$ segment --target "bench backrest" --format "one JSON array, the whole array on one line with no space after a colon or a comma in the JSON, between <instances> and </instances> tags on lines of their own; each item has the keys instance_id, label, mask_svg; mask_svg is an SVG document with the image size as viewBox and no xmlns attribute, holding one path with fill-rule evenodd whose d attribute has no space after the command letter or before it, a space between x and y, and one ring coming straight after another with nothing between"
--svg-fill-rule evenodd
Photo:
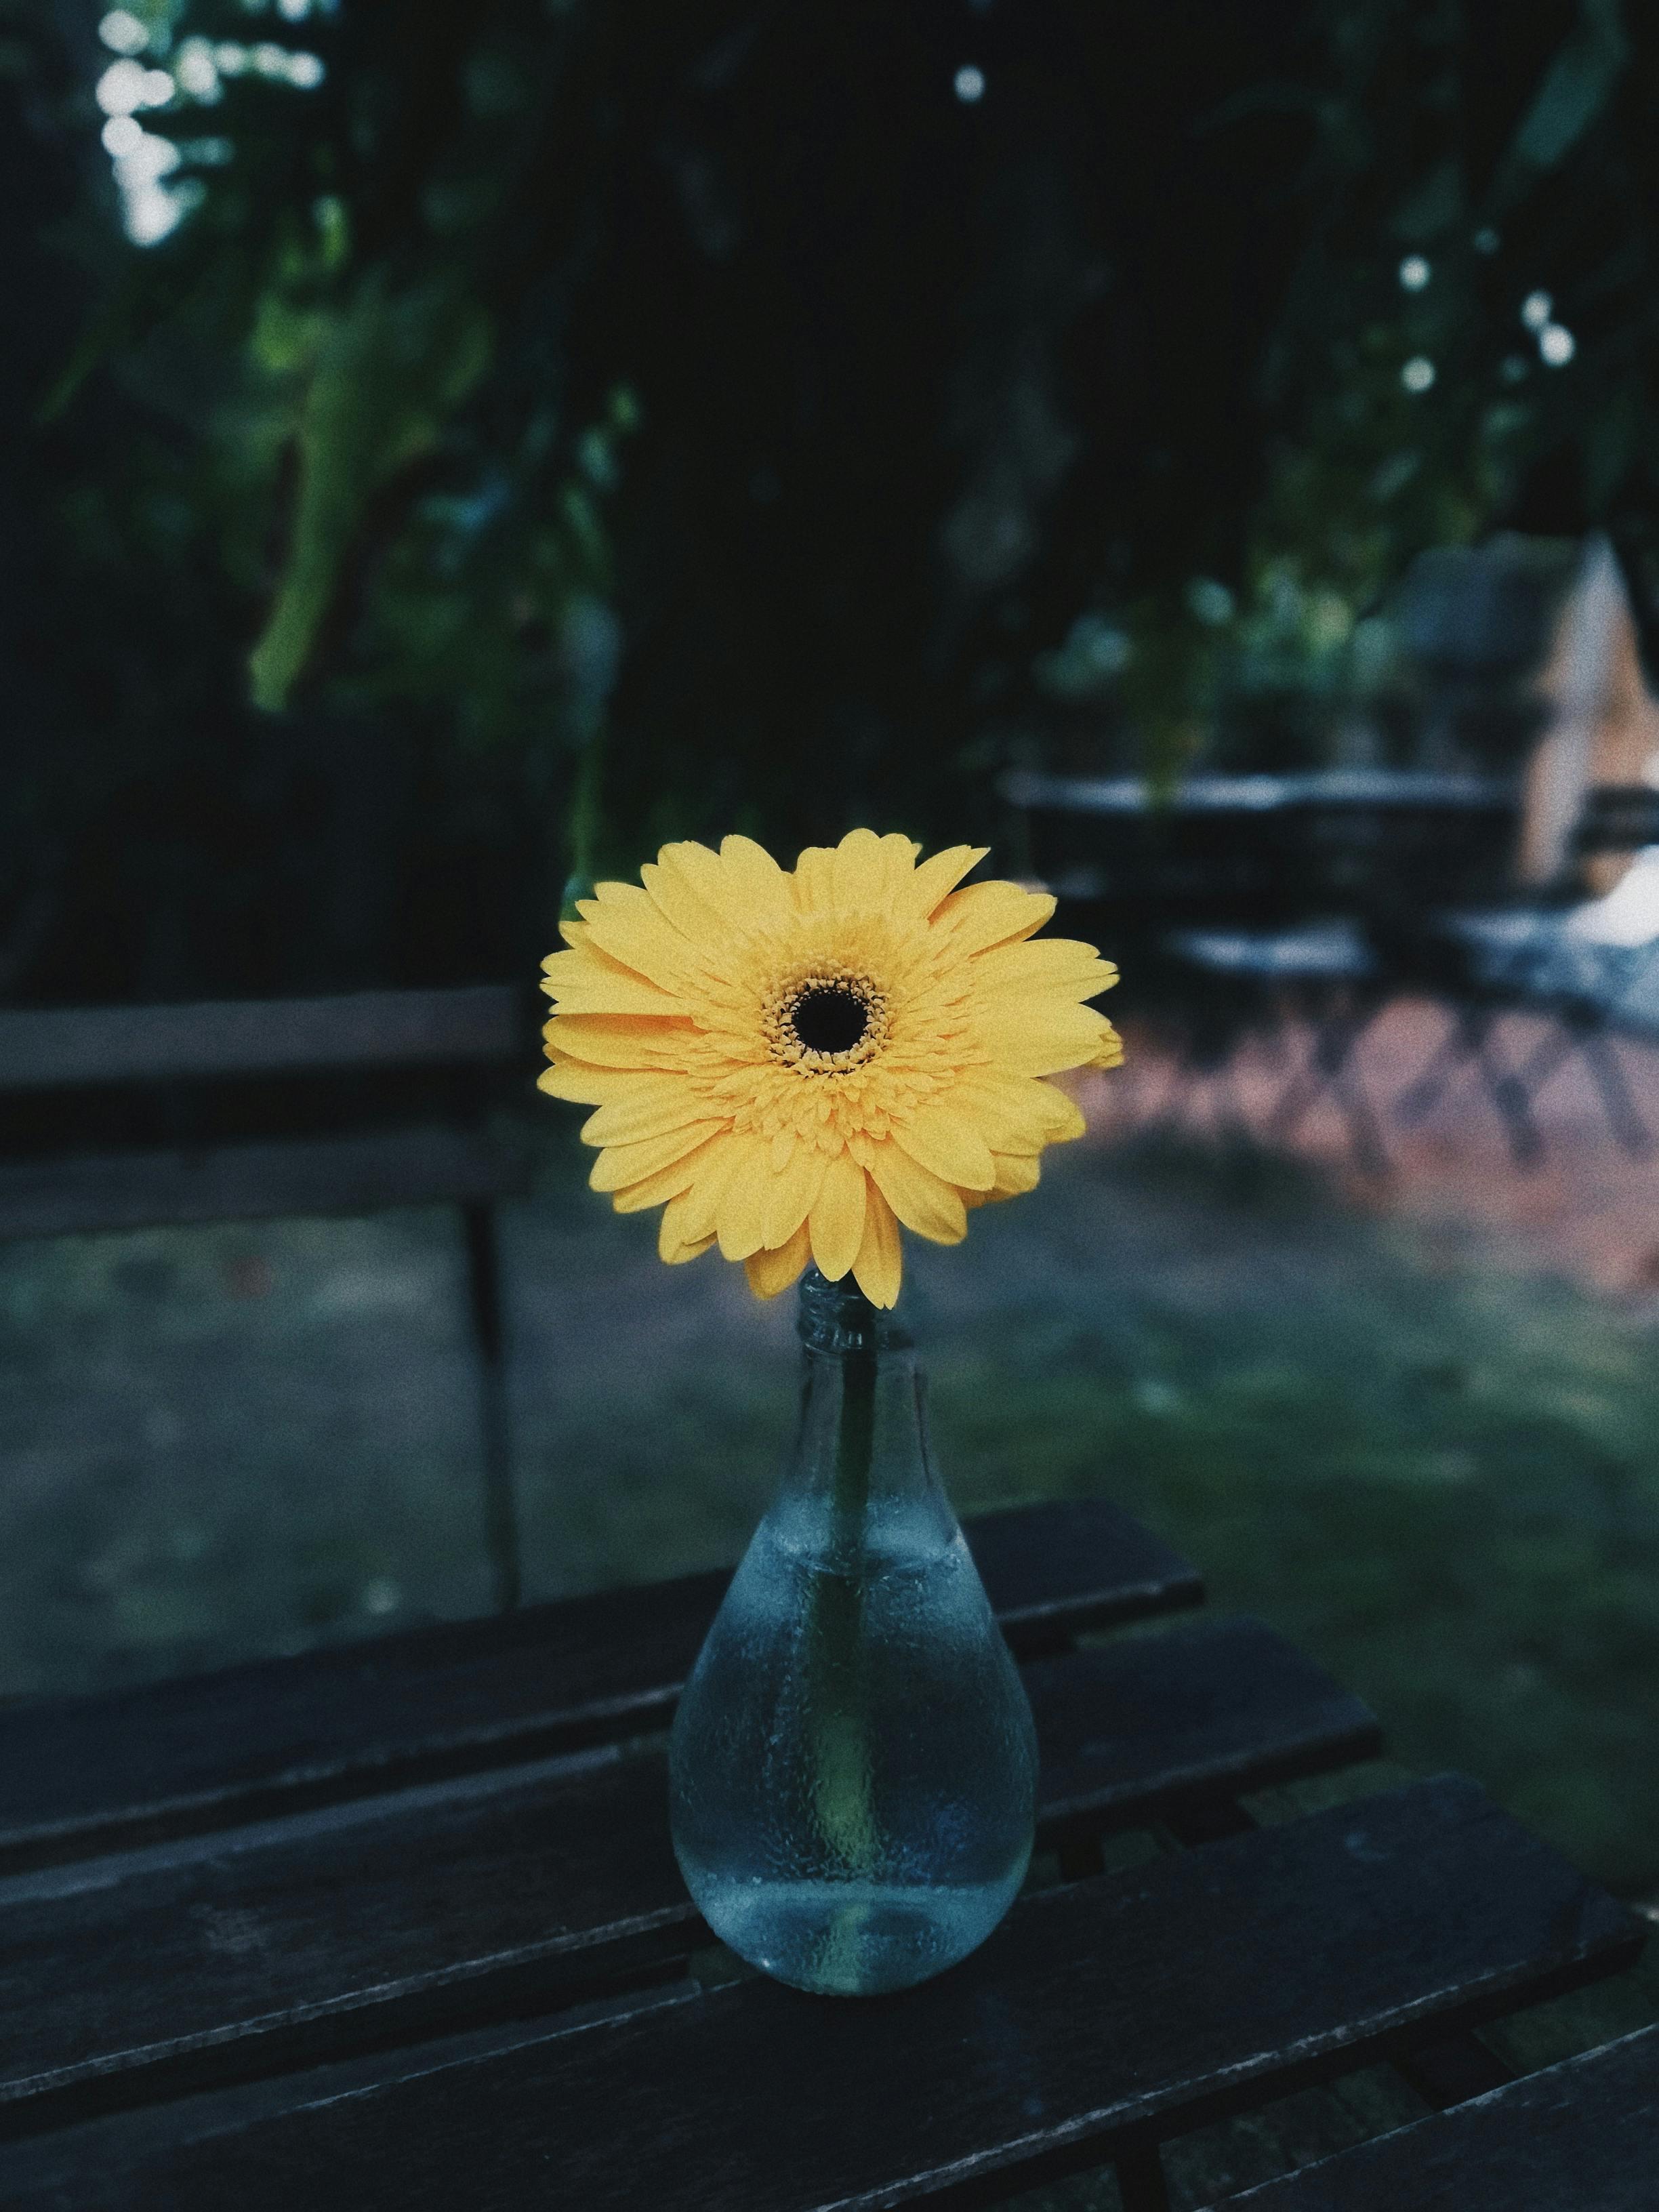
<instances>
[{"instance_id":1,"label":"bench backrest","mask_svg":"<svg viewBox=\"0 0 1659 2212\"><path fill-rule=\"evenodd\" d=\"M424 991L368 992L314 999L0 1012L0 1095L213 1081L371 1074L378 1070L507 1066L526 1054L525 1000L510 984ZM262 1141L202 1140L89 1156L29 1155L0 1162L0 1240L202 1222L380 1210L388 1206L452 1201L474 1206L524 1188L527 1166L520 1147L478 1125L478 1115L445 1109L435 1124L289 1134Z\"/></svg>"},{"instance_id":2,"label":"bench backrest","mask_svg":"<svg viewBox=\"0 0 1659 2212\"><path fill-rule=\"evenodd\" d=\"M485 1535L501 1609L516 1604L520 1577L503 1382L501 1291L491 1206L528 1186L525 1149L498 1129L457 1125L453 1115L438 1124L70 1156L0 1160L0 1241L224 1221L374 1212L388 1207L442 1203L462 1207L471 1319L483 1361L481 1392ZM512 985L434 990L368 992L313 999L0 1012L0 1094L313 1075L344 1075L422 1066L440 1069L519 1061L527 1043L523 998Z\"/></svg>"},{"instance_id":3,"label":"bench backrest","mask_svg":"<svg viewBox=\"0 0 1659 2212\"><path fill-rule=\"evenodd\" d=\"M115 1085L131 1083L369 1069L402 1065L509 1061L524 1050L520 998L511 985L489 985L438 990L366 992L320 998L92 1008L0 1011L0 1091Z\"/></svg>"}]
</instances>

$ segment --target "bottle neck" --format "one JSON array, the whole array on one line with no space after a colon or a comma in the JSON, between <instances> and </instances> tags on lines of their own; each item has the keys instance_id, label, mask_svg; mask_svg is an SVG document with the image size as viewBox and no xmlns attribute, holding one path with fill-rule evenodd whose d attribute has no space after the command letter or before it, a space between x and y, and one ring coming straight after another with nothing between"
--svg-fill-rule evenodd
<instances>
[{"instance_id":1,"label":"bottle neck","mask_svg":"<svg viewBox=\"0 0 1659 2212\"><path fill-rule=\"evenodd\" d=\"M850 1274L836 1281L827 1280L814 1265L809 1265L800 1280L796 1329L809 1352L829 1354L908 1351L912 1341L891 1313L874 1307Z\"/></svg>"},{"instance_id":2,"label":"bottle neck","mask_svg":"<svg viewBox=\"0 0 1659 2212\"><path fill-rule=\"evenodd\" d=\"M896 1507L916 1507L948 1537L955 1528L928 1448L922 1382L908 1336L850 1283L828 1283L812 1268L802 1283L798 1329L805 1350L799 1428L779 1498L827 1516L833 1541L845 1543Z\"/></svg>"}]
</instances>

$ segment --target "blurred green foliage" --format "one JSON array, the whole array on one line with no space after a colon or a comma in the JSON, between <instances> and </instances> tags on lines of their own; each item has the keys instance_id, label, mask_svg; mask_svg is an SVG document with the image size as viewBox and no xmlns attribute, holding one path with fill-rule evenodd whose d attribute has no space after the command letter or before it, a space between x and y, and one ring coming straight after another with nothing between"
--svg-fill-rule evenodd
<instances>
[{"instance_id":1,"label":"blurred green foliage","mask_svg":"<svg viewBox=\"0 0 1659 2212\"><path fill-rule=\"evenodd\" d=\"M1008 760L1153 765L1315 757L1388 662L1388 596L1416 553L1504 526L1558 535L1608 526L1648 611L1659 591L1653 260L1658 21L1622 1L1181 0L1124 21L1081 0L762 8L750 0L133 0L100 31L96 5L0 0L0 71L12 205L4 282L33 311L0 383L20 432L0 491L15 583L3 645L21 735L0 832L0 991L107 995L501 969L545 939L565 876L631 865L663 835L749 827L788 842L866 818L937 835L996 829L994 773ZM953 89L965 60L982 71L981 98Z\"/></svg>"}]
</instances>

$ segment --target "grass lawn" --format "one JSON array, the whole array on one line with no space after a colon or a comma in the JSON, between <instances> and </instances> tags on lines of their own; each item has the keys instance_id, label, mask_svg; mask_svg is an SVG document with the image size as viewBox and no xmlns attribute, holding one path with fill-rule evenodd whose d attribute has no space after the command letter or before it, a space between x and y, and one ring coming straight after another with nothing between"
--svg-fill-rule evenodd
<instances>
[{"instance_id":1,"label":"grass lawn","mask_svg":"<svg viewBox=\"0 0 1659 2212\"><path fill-rule=\"evenodd\" d=\"M957 1283L927 1267L927 1306L975 1299L974 1326L927 1316L939 1442L963 1496L1106 1493L1146 1518L1201 1565L1215 1605L1257 1612L1314 1653L1379 1712L1395 1758L1420 1770L1458 1765L1605 1882L1629 1894L1659 1890L1659 1349L1653 1331L1561 1285L1492 1273L1473 1249L1458 1260L1407 1230L1334 1209L1315 1184L1267 1159L1145 1152L1067 1158L1041 1256L1012 1208L988 1217Z\"/></svg>"}]
</instances>

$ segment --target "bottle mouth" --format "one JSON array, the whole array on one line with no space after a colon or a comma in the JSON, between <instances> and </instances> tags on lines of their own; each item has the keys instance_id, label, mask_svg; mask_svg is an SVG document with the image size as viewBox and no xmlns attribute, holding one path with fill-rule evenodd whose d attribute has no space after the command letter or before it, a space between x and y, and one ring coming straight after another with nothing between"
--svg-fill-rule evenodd
<instances>
[{"instance_id":1,"label":"bottle mouth","mask_svg":"<svg viewBox=\"0 0 1659 2212\"><path fill-rule=\"evenodd\" d=\"M797 1332L808 1351L833 1354L857 1352L887 1352L910 1348L913 1340L889 1312L876 1308L859 1288L851 1273L836 1282L826 1279L814 1265L809 1265L800 1280Z\"/></svg>"}]
</instances>

